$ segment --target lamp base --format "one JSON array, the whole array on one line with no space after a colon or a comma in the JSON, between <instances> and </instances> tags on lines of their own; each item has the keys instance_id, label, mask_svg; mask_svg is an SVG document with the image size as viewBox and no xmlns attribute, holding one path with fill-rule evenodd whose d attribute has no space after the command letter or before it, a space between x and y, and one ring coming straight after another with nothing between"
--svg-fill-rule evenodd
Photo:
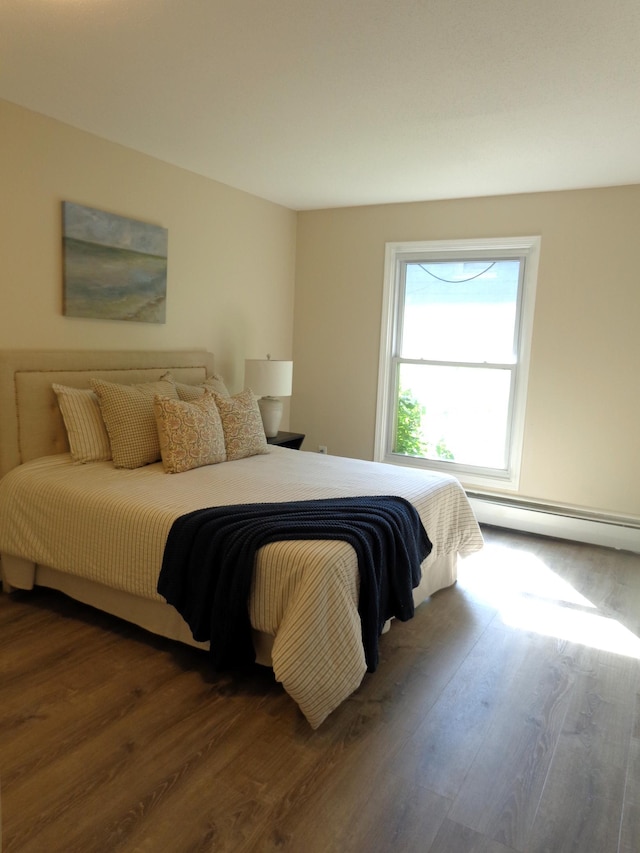
<instances>
[{"instance_id":1,"label":"lamp base","mask_svg":"<svg viewBox=\"0 0 640 853\"><path fill-rule=\"evenodd\" d=\"M266 437L271 438L277 436L282 416L283 406L282 402L279 398L266 396L258 399L258 405L260 410Z\"/></svg>"}]
</instances>

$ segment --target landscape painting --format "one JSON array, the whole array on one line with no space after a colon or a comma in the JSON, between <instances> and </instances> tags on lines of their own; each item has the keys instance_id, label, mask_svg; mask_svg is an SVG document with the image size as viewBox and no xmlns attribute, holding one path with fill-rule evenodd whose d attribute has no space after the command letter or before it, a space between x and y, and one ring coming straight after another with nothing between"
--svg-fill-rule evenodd
<instances>
[{"instance_id":1,"label":"landscape painting","mask_svg":"<svg viewBox=\"0 0 640 853\"><path fill-rule=\"evenodd\" d=\"M157 323L166 323L167 254L168 234L165 228L63 201L63 244L64 316Z\"/></svg>"}]
</instances>

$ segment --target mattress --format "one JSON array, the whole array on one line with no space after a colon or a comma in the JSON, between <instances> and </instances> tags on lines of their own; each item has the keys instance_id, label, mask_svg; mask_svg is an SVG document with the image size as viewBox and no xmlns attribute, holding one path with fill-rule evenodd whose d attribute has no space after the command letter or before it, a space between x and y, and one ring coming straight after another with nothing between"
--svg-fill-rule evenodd
<instances>
[{"instance_id":1,"label":"mattress","mask_svg":"<svg viewBox=\"0 0 640 853\"><path fill-rule=\"evenodd\" d=\"M455 478L415 469L271 447L266 454L196 469L177 475L165 474L161 462L132 470L116 469L111 462L74 463L68 453L39 458L15 468L0 481L0 551L145 599L161 601L156 589L165 543L173 521L180 515L201 507L347 496L394 494L407 498L417 508L434 549L423 565L421 598L455 581L455 561L449 562L449 574L429 569L443 566L440 556L472 553L482 547L482 537L463 489ZM354 550L346 543L327 541L287 542L272 543L259 550L249 605L252 627L274 637L272 656L274 673L314 728L360 684L366 670L358 611L358 571Z\"/></svg>"}]
</instances>

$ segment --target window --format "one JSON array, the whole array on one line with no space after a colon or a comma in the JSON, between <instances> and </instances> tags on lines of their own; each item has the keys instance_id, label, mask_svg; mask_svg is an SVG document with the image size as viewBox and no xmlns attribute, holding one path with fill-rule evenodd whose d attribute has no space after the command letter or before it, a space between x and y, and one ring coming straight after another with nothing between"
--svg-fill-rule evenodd
<instances>
[{"instance_id":1,"label":"window","mask_svg":"<svg viewBox=\"0 0 640 853\"><path fill-rule=\"evenodd\" d=\"M398 464L414 465L448 471L467 485L518 489L528 368L540 237L483 240L386 244L385 293L381 339L375 459Z\"/></svg>"}]
</instances>

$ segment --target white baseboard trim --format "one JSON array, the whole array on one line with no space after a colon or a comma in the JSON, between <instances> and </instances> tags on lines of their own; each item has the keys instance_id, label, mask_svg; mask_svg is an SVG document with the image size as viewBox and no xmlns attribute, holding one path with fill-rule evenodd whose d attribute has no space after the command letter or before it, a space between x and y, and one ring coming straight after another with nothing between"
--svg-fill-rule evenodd
<instances>
[{"instance_id":1,"label":"white baseboard trim","mask_svg":"<svg viewBox=\"0 0 640 853\"><path fill-rule=\"evenodd\" d=\"M521 502L507 498L498 498L469 493L469 499L479 523L523 531L551 537L576 541L640 553L640 522L633 519L620 519L583 512L567 507L557 507Z\"/></svg>"}]
</instances>

